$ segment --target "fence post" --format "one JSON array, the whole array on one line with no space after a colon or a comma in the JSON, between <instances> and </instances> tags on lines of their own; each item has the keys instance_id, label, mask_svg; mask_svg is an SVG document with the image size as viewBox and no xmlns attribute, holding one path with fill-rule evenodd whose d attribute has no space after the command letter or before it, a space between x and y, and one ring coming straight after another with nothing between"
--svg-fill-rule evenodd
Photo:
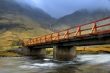
<instances>
[{"instance_id":1,"label":"fence post","mask_svg":"<svg viewBox=\"0 0 110 73\"><path fill-rule=\"evenodd\" d=\"M76 36L79 34L80 37L81 35L81 26L78 26L76 33L75 37Z\"/></svg>"},{"instance_id":2,"label":"fence post","mask_svg":"<svg viewBox=\"0 0 110 73\"><path fill-rule=\"evenodd\" d=\"M51 39L50 37L52 43L53 38L52 40L53 36L52 35L54 34L51 34Z\"/></svg>"},{"instance_id":3,"label":"fence post","mask_svg":"<svg viewBox=\"0 0 110 73\"><path fill-rule=\"evenodd\" d=\"M67 39L69 39L69 33L70 35L69 30L69 29L67 29Z\"/></svg>"},{"instance_id":4,"label":"fence post","mask_svg":"<svg viewBox=\"0 0 110 73\"><path fill-rule=\"evenodd\" d=\"M60 32L59 31L57 36L59 41L60 37Z\"/></svg>"},{"instance_id":5,"label":"fence post","mask_svg":"<svg viewBox=\"0 0 110 73\"><path fill-rule=\"evenodd\" d=\"M46 34L45 37L45 42L47 42L46 39Z\"/></svg>"},{"instance_id":6,"label":"fence post","mask_svg":"<svg viewBox=\"0 0 110 73\"><path fill-rule=\"evenodd\" d=\"M92 28L92 33L96 33L97 31L97 26L95 21L94 24Z\"/></svg>"}]
</instances>

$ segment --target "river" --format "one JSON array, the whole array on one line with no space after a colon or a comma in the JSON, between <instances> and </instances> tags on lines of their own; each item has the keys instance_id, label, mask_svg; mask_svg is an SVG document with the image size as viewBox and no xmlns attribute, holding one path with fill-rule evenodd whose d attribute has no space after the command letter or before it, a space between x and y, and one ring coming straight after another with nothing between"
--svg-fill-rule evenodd
<instances>
[{"instance_id":1,"label":"river","mask_svg":"<svg viewBox=\"0 0 110 73\"><path fill-rule=\"evenodd\" d=\"M0 73L110 73L110 54L103 54L91 55L85 54L87 55L78 55L77 58L76 58L72 61L65 62L61 61L55 61L51 59L36 60L28 57L6 57L0 58Z\"/></svg>"}]
</instances>

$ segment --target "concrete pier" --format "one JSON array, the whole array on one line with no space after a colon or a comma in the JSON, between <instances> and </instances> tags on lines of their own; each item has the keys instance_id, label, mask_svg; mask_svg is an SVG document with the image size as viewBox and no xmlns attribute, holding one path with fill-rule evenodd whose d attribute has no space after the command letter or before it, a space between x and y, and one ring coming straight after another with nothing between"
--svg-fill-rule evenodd
<instances>
[{"instance_id":1,"label":"concrete pier","mask_svg":"<svg viewBox=\"0 0 110 73\"><path fill-rule=\"evenodd\" d=\"M25 56L29 56L34 57L36 58L41 59L46 57L46 49L44 48L24 48L22 51Z\"/></svg>"},{"instance_id":2,"label":"concrete pier","mask_svg":"<svg viewBox=\"0 0 110 73\"><path fill-rule=\"evenodd\" d=\"M53 49L53 58L57 60L63 61L67 61L74 60L72 59L76 56L76 52L75 49L76 51L75 47L71 46L54 46Z\"/></svg>"},{"instance_id":3,"label":"concrete pier","mask_svg":"<svg viewBox=\"0 0 110 73\"><path fill-rule=\"evenodd\" d=\"M37 57L35 58L41 59L46 57L46 49L42 48L44 49L40 48L32 48L34 49L30 49L30 56Z\"/></svg>"},{"instance_id":4,"label":"concrete pier","mask_svg":"<svg viewBox=\"0 0 110 73\"><path fill-rule=\"evenodd\" d=\"M73 60L76 55L76 48L73 46L61 46L55 45L57 46L53 46L53 57L55 60L64 61L69 61ZM30 56L37 59L42 59L46 57L46 48L33 48L30 47L22 49L22 53L26 56Z\"/></svg>"}]
</instances>

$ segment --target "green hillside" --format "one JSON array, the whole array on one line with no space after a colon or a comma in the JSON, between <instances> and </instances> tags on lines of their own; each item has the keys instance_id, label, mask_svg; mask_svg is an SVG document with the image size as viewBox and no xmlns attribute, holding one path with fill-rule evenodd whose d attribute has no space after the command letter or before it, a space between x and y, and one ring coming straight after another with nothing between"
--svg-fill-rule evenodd
<instances>
[{"instance_id":1,"label":"green hillside","mask_svg":"<svg viewBox=\"0 0 110 73\"><path fill-rule=\"evenodd\" d=\"M39 36L47 34L51 32L48 28L47 30L48 24L50 24L54 22L52 21L56 20L42 10L38 8L33 8L27 5L23 5L18 3L14 0L10 1L11 0L0 0L0 51L4 51L6 50L15 48L19 46L18 41L26 38L30 38Z\"/></svg>"}]
</instances>

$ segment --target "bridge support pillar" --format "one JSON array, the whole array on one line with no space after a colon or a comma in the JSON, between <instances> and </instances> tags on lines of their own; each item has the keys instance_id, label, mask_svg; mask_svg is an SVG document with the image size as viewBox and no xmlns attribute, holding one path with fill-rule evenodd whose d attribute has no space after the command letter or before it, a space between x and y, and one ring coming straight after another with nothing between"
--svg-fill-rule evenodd
<instances>
[{"instance_id":1,"label":"bridge support pillar","mask_svg":"<svg viewBox=\"0 0 110 73\"><path fill-rule=\"evenodd\" d=\"M76 56L76 52L75 49L76 51L75 47L71 46L54 46L53 49L53 55L54 59L62 61L67 61L74 60L72 59Z\"/></svg>"},{"instance_id":2,"label":"bridge support pillar","mask_svg":"<svg viewBox=\"0 0 110 73\"><path fill-rule=\"evenodd\" d=\"M44 49L40 48L31 48L30 50L30 54L29 52L30 56L40 59L45 58L46 54L46 49L42 48Z\"/></svg>"}]
</instances>

